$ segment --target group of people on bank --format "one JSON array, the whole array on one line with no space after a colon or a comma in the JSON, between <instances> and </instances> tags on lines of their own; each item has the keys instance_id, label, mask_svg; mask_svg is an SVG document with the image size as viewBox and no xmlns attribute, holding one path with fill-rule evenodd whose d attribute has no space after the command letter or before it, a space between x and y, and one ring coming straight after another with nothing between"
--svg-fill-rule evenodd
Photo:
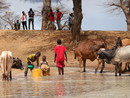
<instances>
[{"instance_id":1,"label":"group of people on bank","mask_svg":"<svg viewBox=\"0 0 130 98\"><path fill-rule=\"evenodd\" d=\"M63 13L58 9L56 9L56 12L53 12L53 10L51 8L49 12L48 11L48 16L49 20L46 28L47 31L51 23L53 27L52 27L54 30L54 24L56 19L56 23L58 28L57 30L62 30L61 22L62 16L63 18ZM74 17L73 13L70 13L68 19L67 18L68 24L68 29L71 30L73 22L71 21L73 21L73 17Z\"/></svg>"},{"instance_id":2,"label":"group of people on bank","mask_svg":"<svg viewBox=\"0 0 130 98\"><path fill-rule=\"evenodd\" d=\"M47 15L48 15L48 23L46 28L44 29L48 30L50 25L52 25L52 29L56 28L54 26L56 20L57 27L57 30L62 30L61 24L61 20L63 16L63 13L58 9L56 9L56 13L55 11L54 13L52 9L50 9ZM34 30L34 16L35 14L32 8L30 8L30 10L28 12L28 17L27 19L27 15L23 10L22 12L21 21L23 29L24 30L25 30L29 29L30 31L30 24L32 24L32 30ZM72 26L73 13L72 13L70 14L69 15L67 22L68 20L68 27L70 31ZM18 19L16 23L14 23L14 29L16 30L20 30L20 22ZM28 28L27 25L27 20L28 22Z\"/></svg>"},{"instance_id":3,"label":"group of people on bank","mask_svg":"<svg viewBox=\"0 0 130 98\"><path fill-rule=\"evenodd\" d=\"M28 28L27 25L27 16L25 12L23 10L22 12L21 21L23 29L24 30L25 30L29 29L30 31L30 25L32 22L32 28L34 31L34 16L35 14L32 8L30 8L30 10L28 12ZM18 19L16 23L14 23L14 26L15 30L20 30L20 21Z\"/></svg>"}]
</instances>

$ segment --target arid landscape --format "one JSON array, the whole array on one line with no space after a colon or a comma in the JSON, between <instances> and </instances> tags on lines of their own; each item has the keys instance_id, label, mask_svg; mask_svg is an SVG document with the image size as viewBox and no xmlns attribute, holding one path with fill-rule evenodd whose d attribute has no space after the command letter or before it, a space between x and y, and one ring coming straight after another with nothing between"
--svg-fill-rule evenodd
<instances>
[{"instance_id":1,"label":"arid landscape","mask_svg":"<svg viewBox=\"0 0 130 98\"><path fill-rule=\"evenodd\" d=\"M73 48L74 46L75 48L75 43L74 45L71 39L71 35L70 31L51 31L29 30L24 31L24 30L17 31L11 30L0 30L0 52L1 52L4 50L8 50L12 51L14 57L18 57L23 60L23 65L25 65L25 60L28 55L36 52L39 51L43 54L41 55L45 55L47 56L47 60L51 66L55 66L55 64L53 61L54 56L54 52L53 49L56 44L56 40L60 38L61 40L62 38L63 43L67 48L68 61L65 65L71 67L78 66L78 61L74 59ZM130 32L120 31L81 31L81 38L80 36L81 41L87 41L91 39L95 39L100 38L106 40L107 43L107 47L110 48L115 45L115 39L120 36L122 39L125 38L130 38ZM87 61L87 67L91 67L96 65L97 62L96 61L92 62L91 61ZM110 66L108 66L106 67L110 67ZM111 69L115 70L113 68ZM112 67L114 66L111 66Z\"/></svg>"},{"instance_id":2,"label":"arid landscape","mask_svg":"<svg viewBox=\"0 0 130 98\"><path fill-rule=\"evenodd\" d=\"M47 56L47 60L49 63L51 71L50 72L50 76L32 77L32 75L31 71L29 71L28 76L24 78L24 70L14 69L12 69L12 74L13 78L12 81L0 81L0 96L3 98L8 98L6 97L15 98L28 98L33 97L44 98L42 97L49 98L80 98L78 97L85 98L129 98L130 94L129 93L129 87L130 89L129 82L129 73L122 74L121 78L120 76L115 77L114 69L115 69L113 65L106 65L106 67L104 73L99 73L99 70L96 75L94 71L94 68L97 63L97 61L92 62L88 60L86 65L87 72L83 73L79 73L78 61L74 59L73 49L74 45L71 39L71 35L70 31L36 31L38 30L30 31L26 30L28 31L19 30L21 31L7 30L0 30L0 53L4 50L8 50L12 51L14 57L18 57L23 60L23 65L27 64L26 63L25 60L28 55L34 53L38 51L40 51L42 54ZM91 39L101 38L105 40L106 40L108 49L109 48L116 44L115 43L115 39L120 36L122 38L129 38L130 34L130 32L108 31L82 31L81 34L81 41L87 41ZM65 73L65 75L58 75L57 68L51 66L55 66L55 63L53 62L54 54L53 49L56 44L56 40L60 38L61 40L62 38L63 43L67 48L68 62L66 62ZM0 74L0 78L1 80L1 76Z\"/></svg>"}]
</instances>

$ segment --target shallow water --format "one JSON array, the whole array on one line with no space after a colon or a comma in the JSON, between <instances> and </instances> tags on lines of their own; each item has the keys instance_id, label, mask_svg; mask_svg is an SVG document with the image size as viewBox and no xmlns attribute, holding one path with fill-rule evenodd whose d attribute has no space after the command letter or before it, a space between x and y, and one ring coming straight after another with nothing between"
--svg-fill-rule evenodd
<instances>
[{"instance_id":1,"label":"shallow water","mask_svg":"<svg viewBox=\"0 0 130 98\"><path fill-rule=\"evenodd\" d=\"M129 92L130 86L130 78L128 74L124 74L120 77L118 76L116 77L115 78L114 73L106 72L102 74L98 73L96 74L95 75L94 70L87 70L87 72L86 73L82 73L78 72L78 68L74 68L66 67L65 70L65 75L63 76L58 75L57 70L57 68L53 68L55 67L51 68L51 76L47 76L35 78L32 77L31 72L29 72L28 77L24 77L23 72L24 71L17 70L13 70L13 80L11 81L0 81L0 98L111 98L129 98L130 94Z\"/></svg>"}]
</instances>

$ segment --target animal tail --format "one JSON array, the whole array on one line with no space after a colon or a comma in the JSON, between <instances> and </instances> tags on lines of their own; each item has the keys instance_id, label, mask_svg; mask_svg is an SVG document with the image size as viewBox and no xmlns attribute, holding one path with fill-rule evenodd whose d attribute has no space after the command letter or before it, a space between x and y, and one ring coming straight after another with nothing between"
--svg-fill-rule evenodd
<instances>
[{"instance_id":1,"label":"animal tail","mask_svg":"<svg viewBox=\"0 0 130 98\"><path fill-rule=\"evenodd\" d=\"M7 69L7 54L5 54L5 56L3 58L3 65L4 71L4 75L6 75L8 67Z\"/></svg>"},{"instance_id":2,"label":"animal tail","mask_svg":"<svg viewBox=\"0 0 130 98\"><path fill-rule=\"evenodd\" d=\"M8 54L6 54L6 56L4 58L5 70L5 74L7 74L8 68Z\"/></svg>"},{"instance_id":3,"label":"animal tail","mask_svg":"<svg viewBox=\"0 0 130 98\"><path fill-rule=\"evenodd\" d=\"M76 54L74 52L74 59L76 59Z\"/></svg>"},{"instance_id":4,"label":"animal tail","mask_svg":"<svg viewBox=\"0 0 130 98\"><path fill-rule=\"evenodd\" d=\"M8 70L8 64L9 60L8 57L9 55L7 53L6 60L6 70Z\"/></svg>"},{"instance_id":5,"label":"animal tail","mask_svg":"<svg viewBox=\"0 0 130 98\"><path fill-rule=\"evenodd\" d=\"M5 74L6 70L5 61L5 57L1 59L3 59L3 63L2 61L3 65L4 73L2 74Z\"/></svg>"}]
</instances>

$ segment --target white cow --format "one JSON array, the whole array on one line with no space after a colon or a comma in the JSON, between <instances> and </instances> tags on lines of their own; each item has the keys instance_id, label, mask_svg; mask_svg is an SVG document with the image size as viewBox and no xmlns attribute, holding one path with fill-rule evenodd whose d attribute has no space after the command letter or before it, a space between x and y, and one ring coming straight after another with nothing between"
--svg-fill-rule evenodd
<instances>
[{"instance_id":1,"label":"white cow","mask_svg":"<svg viewBox=\"0 0 130 98\"><path fill-rule=\"evenodd\" d=\"M12 62L13 64L12 52L8 51L3 51L1 54L0 59L2 74L2 80L9 80L10 79L11 81L12 77L11 72Z\"/></svg>"},{"instance_id":2,"label":"white cow","mask_svg":"<svg viewBox=\"0 0 130 98\"><path fill-rule=\"evenodd\" d=\"M121 75L121 71L122 71L121 67L121 63L126 62L130 62L130 44L129 46L125 46L120 48L115 49L117 48L109 49L100 49L98 53L100 59L104 59L108 62L114 65L115 65L115 76L117 76L117 72L119 72L119 75Z\"/></svg>"}]
</instances>

